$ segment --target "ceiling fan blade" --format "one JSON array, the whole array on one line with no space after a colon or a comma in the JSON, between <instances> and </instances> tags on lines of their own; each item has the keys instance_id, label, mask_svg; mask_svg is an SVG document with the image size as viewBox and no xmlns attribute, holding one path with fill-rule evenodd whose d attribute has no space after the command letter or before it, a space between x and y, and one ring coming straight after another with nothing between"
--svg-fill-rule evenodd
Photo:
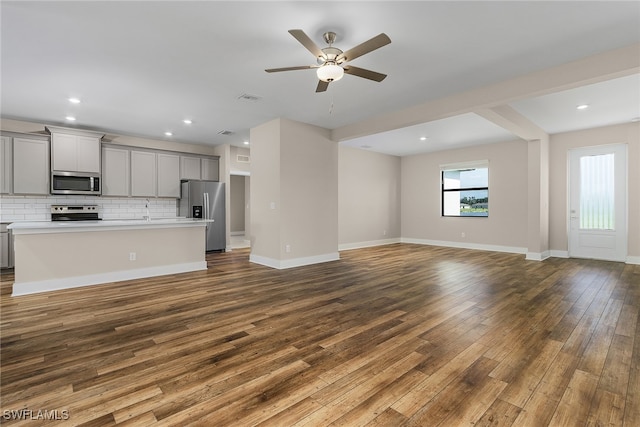
<instances>
[{"instance_id":1,"label":"ceiling fan blade","mask_svg":"<svg viewBox=\"0 0 640 427\"><path fill-rule=\"evenodd\" d=\"M354 47L337 56L336 60L338 63L352 60L365 54L391 43L390 38L386 34L382 33L377 36Z\"/></svg>"},{"instance_id":2,"label":"ceiling fan blade","mask_svg":"<svg viewBox=\"0 0 640 427\"><path fill-rule=\"evenodd\" d=\"M316 90L316 93L326 91L329 85L329 82L324 82L326 81L319 80Z\"/></svg>"},{"instance_id":3,"label":"ceiling fan blade","mask_svg":"<svg viewBox=\"0 0 640 427\"><path fill-rule=\"evenodd\" d=\"M388 75L353 66L350 65L343 67L345 73L356 76L364 78L378 82L380 82L385 79Z\"/></svg>"},{"instance_id":4,"label":"ceiling fan blade","mask_svg":"<svg viewBox=\"0 0 640 427\"><path fill-rule=\"evenodd\" d=\"M286 71L299 70L318 68L318 66L309 65L307 66L299 66L289 67L277 68L265 69L265 71L269 73Z\"/></svg>"},{"instance_id":5,"label":"ceiling fan blade","mask_svg":"<svg viewBox=\"0 0 640 427\"><path fill-rule=\"evenodd\" d=\"M306 34L303 30L299 29L294 29L287 31L316 57L320 57L324 58L325 54L322 51Z\"/></svg>"}]
</instances>

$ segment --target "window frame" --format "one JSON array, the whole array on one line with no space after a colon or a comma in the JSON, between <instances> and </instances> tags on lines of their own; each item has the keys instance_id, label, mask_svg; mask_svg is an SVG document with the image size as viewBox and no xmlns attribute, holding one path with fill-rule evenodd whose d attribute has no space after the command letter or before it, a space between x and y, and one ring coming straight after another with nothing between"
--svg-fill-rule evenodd
<instances>
[{"instance_id":1,"label":"window frame","mask_svg":"<svg viewBox=\"0 0 640 427\"><path fill-rule=\"evenodd\" d=\"M490 181L489 176L489 160L480 160L478 161L440 165L440 200L441 204L440 215L443 218L488 218L489 216L488 206ZM449 215L445 214L445 193L452 192L460 192L463 191L487 191L487 211L486 215ZM468 170L471 169L487 169L487 187L465 187L449 189L445 189L445 182L444 173L448 171L461 171Z\"/></svg>"}]
</instances>

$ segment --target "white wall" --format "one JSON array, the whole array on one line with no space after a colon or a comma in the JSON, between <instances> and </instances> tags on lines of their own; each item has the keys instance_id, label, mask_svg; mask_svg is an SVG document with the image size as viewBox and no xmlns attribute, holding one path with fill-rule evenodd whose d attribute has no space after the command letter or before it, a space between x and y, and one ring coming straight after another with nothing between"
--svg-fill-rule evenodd
<instances>
[{"instance_id":1,"label":"white wall","mask_svg":"<svg viewBox=\"0 0 640 427\"><path fill-rule=\"evenodd\" d=\"M401 206L402 240L437 244L525 253L527 246L527 143L523 141L513 141L419 155L403 157L401 161L402 171L402 201ZM489 217L441 217L441 209L440 165L473 161L489 160Z\"/></svg>"},{"instance_id":2,"label":"white wall","mask_svg":"<svg viewBox=\"0 0 640 427\"><path fill-rule=\"evenodd\" d=\"M339 238L340 249L362 247L399 241L401 236L400 232L401 188L401 162L400 157L392 156L344 146L339 146L338 174Z\"/></svg>"}]
</instances>

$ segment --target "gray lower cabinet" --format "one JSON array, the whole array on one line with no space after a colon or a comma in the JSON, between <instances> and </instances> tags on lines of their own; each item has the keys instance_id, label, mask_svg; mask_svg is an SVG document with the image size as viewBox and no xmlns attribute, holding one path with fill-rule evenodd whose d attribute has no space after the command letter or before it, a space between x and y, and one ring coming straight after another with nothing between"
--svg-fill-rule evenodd
<instances>
[{"instance_id":1,"label":"gray lower cabinet","mask_svg":"<svg viewBox=\"0 0 640 427\"><path fill-rule=\"evenodd\" d=\"M8 223L2 223L0 226L0 268L13 268L13 247L12 236L9 230L7 229Z\"/></svg>"}]
</instances>

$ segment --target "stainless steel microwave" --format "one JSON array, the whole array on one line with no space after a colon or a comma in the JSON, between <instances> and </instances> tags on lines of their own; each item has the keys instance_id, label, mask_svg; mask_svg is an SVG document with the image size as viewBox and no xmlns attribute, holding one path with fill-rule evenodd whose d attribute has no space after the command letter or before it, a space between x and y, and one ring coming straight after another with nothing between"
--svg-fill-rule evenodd
<instances>
[{"instance_id":1,"label":"stainless steel microwave","mask_svg":"<svg viewBox=\"0 0 640 427\"><path fill-rule=\"evenodd\" d=\"M101 179L100 174L96 173L72 172L53 171L51 178L51 194L78 195L101 195Z\"/></svg>"}]
</instances>

